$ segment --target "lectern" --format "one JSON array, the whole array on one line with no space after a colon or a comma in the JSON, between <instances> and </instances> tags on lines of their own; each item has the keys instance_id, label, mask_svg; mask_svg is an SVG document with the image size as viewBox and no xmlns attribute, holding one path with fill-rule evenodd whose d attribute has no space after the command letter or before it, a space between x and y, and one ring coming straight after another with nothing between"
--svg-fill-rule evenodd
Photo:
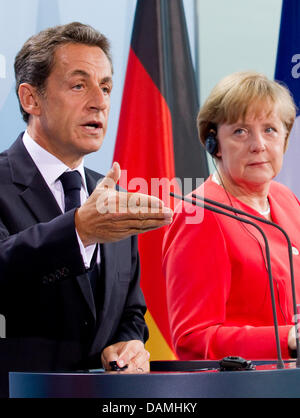
<instances>
[{"instance_id":1,"label":"lectern","mask_svg":"<svg viewBox=\"0 0 300 418\"><path fill-rule=\"evenodd\" d=\"M113 372L93 371L70 373L48 373L10 372L9 377L9 392L11 398L142 398L146 399L157 398L171 399L176 398L300 398L300 369L296 367L294 361L285 362L285 369L276 369L276 362L252 362L255 366L254 370L240 371L220 371L217 362L203 361L182 362L178 361L169 362L151 362L151 372L144 374L126 374L122 372Z\"/></svg>"}]
</instances>

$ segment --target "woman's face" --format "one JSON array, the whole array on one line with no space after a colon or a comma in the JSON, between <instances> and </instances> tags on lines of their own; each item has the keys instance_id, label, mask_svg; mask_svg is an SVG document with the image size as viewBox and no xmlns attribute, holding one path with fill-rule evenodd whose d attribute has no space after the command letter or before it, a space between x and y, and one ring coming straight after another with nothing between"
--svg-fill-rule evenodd
<instances>
[{"instance_id":1,"label":"woman's face","mask_svg":"<svg viewBox=\"0 0 300 418\"><path fill-rule=\"evenodd\" d=\"M218 167L223 177L233 185L250 188L266 185L278 174L281 169L287 132L275 108L272 112L267 113L263 111L256 117L257 112L252 112L251 107L245 119L232 124L225 123L218 125L218 131L217 135L218 141Z\"/></svg>"}]
</instances>

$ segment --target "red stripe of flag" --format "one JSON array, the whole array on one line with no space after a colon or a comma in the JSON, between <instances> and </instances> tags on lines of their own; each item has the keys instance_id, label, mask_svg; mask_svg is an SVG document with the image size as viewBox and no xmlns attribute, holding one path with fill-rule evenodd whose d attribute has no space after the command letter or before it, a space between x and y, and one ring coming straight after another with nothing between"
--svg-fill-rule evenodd
<instances>
[{"instance_id":1,"label":"red stripe of flag","mask_svg":"<svg viewBox=\"0 0 300 418\"><path fill-rule=\"evenodd\" d=\"M163 199L167 205L173 207L166 188L163 195L151 186L151 180L165 178L171 180L178 176L181 180L185 175L189 177L206 177L208 173L206 158L197 138L196 115L198 108L197 93L189 48L182 4L182 0L138 0L134 24L130 50L114 156L114 160L119 162L122 170L127 170L126 175L121 178L120 185L129 190L155 195ZM171 351L173 350L169 326L166 298L165 280L162 273L162 244L165 228L139 235L139 245L141 264L141 284L148 309ZM136 178L145 179L144 188L135 187L141 182Z\"/></svg>"}]
</instances>

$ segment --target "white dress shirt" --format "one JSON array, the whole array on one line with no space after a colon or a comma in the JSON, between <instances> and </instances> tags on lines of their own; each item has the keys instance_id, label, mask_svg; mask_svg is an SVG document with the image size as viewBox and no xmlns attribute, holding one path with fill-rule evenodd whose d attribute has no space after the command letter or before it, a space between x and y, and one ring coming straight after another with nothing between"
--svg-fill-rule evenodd
<instances>
[{"instance_id":1,"label":"white dress shirt","mask_svg":"<svg viewBox=\"0 0 300 418\"><path fill-rule=\"evenodd\" d=\"M25 147L44 179L55 198L63 214L65 210L65 204L64 199L65 197L61 181L58 178L66 171L71 171L69 167L56 157L40 146L37 142L32 139L26 130L23 136L23 142ZM78 242L80 247L80 251L86 268L90 268L90 264L96 245L91 245L85 248L76 230ZM88 193L87 188L83 163L83 160L80 165L74 169L78 171L81 175L82 181L82 185L80 193L81 201L82 205L88 197ZM99 253L98 258L97 262L99 262Z\"/></svg>"}]
</instances>

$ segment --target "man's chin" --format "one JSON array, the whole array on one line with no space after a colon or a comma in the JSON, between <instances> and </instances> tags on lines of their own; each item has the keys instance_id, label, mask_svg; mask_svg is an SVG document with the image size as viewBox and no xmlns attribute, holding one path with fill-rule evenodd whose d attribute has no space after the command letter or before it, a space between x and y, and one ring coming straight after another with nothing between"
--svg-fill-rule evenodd
<instances>
[{"instance_id":1,"label":"man's chin","mask_svg":"<svg viewBox=\"0 0 300 418\"><path fill-rule=\"evenodd\" d=\"M100 138L87 138L83 144L82 151L85 155L95 152L96 152L101 148L103 141L104 138L102 137Z\"/></svg>"}]
</instances>

